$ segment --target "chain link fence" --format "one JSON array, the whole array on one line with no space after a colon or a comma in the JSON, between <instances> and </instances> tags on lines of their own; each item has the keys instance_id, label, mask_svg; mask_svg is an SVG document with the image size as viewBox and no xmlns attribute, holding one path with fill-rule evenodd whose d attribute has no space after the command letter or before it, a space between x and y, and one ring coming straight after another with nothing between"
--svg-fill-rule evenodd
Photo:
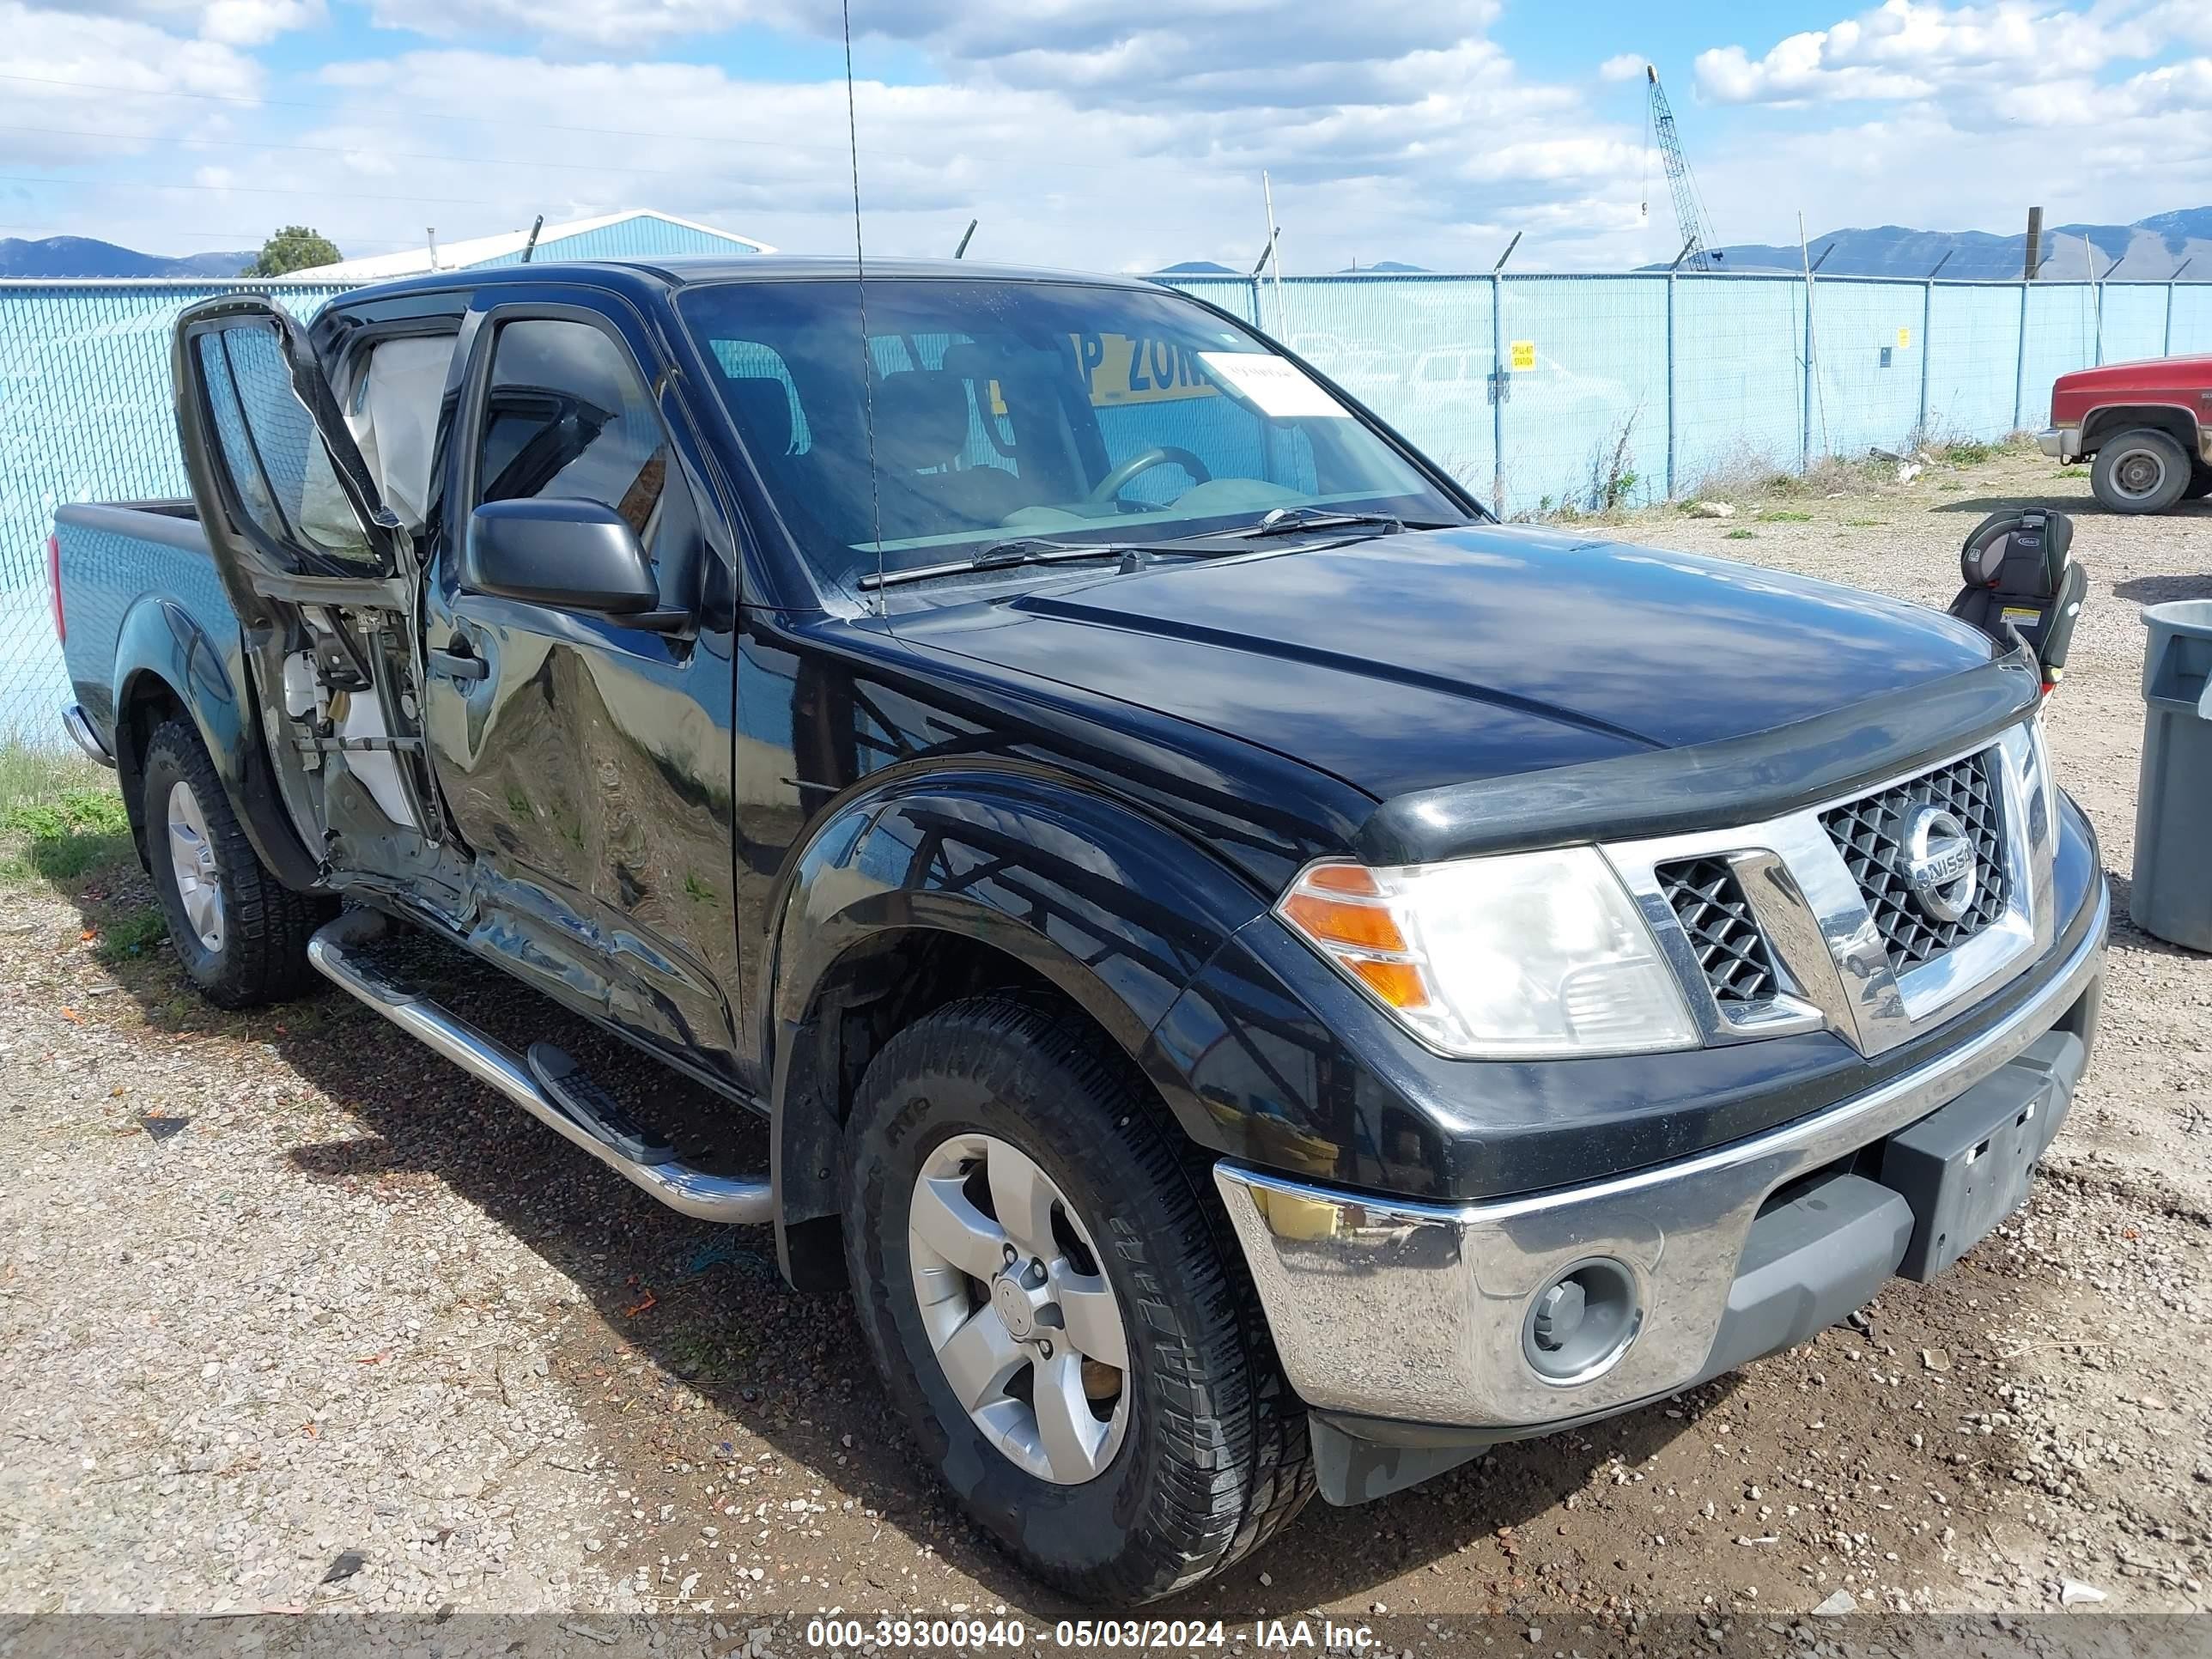
<instances>
[{"instance_id":1,"label":"chain link fence","mask_svg":"<svg viewBox=\"0 0 2212 1659\"><path fill-rule=\"evenodd\" d=\"M2212 283L2000 283L1775 275L1641 273L1595 276L1367 275L1251 280L1231 276L1171 279L1283 339L1506 514L1639 505L1692 493L1707 481L1922 440L1992 440L2045 423L2055 375L2091 364L2212 349ZM184 306L216 293L257 288L306 317L349 284L143 282L0 283L0 735L50 743L66 685L52 630L45 547L54 507L70 501L150 499L186 493L170 405L169 331Z\"/></svg>"}]
</instances>

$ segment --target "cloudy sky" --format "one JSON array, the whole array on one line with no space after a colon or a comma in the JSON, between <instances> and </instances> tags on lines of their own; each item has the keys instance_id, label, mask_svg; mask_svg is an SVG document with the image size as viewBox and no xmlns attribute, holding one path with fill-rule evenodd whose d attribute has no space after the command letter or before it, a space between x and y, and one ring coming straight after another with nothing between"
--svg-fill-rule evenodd
<instances>
[{"instance_id":1,"label":"cloudy sky","mask_svg":"<svg viewBox=\"0 0 2212 1659\"><path fill-rule=\"evenodd\" d=\"M872 252L947 253L972 215L975 257L1128 270L1198 257L1249 264L1264 239L1261 171L1272 172L1287 270L1311 271L1393 257L1439 268L1487 268L1514 231L1526 232L1516 268L1601 268L1670 257L1678 243L1662 175L1644 136L1644 60L1657 63L1723 240L1791 240L1800 208L1812 229L1891 223L2012 232L2037 200L2056 221L2116 222L2212 202L2212 0L2001 0L1971 6L1900 0L1863 11L1821 0L851 0L861 186ZM0 235L88 234L161 253L252 247L276 224L307 222L355 254L420 245L427 224L444 240L633 206L656 206L797 251L844 251L852 227L839 10L830 0L0 0Z\"/></svg>"}]
</instances>

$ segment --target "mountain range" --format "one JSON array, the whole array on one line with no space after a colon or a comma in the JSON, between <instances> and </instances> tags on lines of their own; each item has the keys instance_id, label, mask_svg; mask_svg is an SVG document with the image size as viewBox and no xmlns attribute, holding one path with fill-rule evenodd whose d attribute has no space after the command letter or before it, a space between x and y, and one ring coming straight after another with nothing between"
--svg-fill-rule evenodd
<instances>
[{"instance_id":1,"label":"mountain range","mask_svg":"<svg viewBox=\"0 0 2212 1659\"><path fill-rule=\"evenodd\" d=\"M258 251L208 252L175 258L148 254L95 239L58 235L40 240L0 239L0 277L33 278L200 277L237 276L258 258Z\"/></svg>"},{"instance_id":2,"label":"mountain range","mask_svg":"<svg viewBox=\"0 0 2212 1659\"><path fill-rule=\"evenodd\" d=\"M2161 213L2129 224L2073 223L2044 228L2039 275L2044 281L2079 281L2089 274L2136 281L2212 281L2212 205ZM2024 265L2025 234L2002 235L1976 231L1939 231L1881 226L1838 229L1809 238L1807 247L1820 274L1920 278L1937 272L1946 279L2017 280ZM59 236L34 240L0 238L0 278L214 277L236 276L258 256L253 249L172 257L148 254L93 238ZM1728 244L1719 248L1723 270L1796 271L1805 254L1795 245ZM1193 260L1166 267L1159 275L1243 274L1212 261ZM1376 272L1415 271L1423 268L1386 259L1360 269Z\"/></svg>"},{"instance_id":3,"label":"mountain range","mask_svg":"<svg viewBox=\"0 0 2212 1659\"><path fill-rule=\"evenodd\" d=\"M1923 278L1938 271L1944 279L2019 280L2025 265L2025 233L2007 236L1973 231L1946 232L1883 226L1837 230L1810 237L1805 245L1729 244L1722 246L1722 269L1801 270L1808 252L1820 274ZM2043 228L2039 280L2080 282L2088 276L2141 281L2212 281L2212 205L2163 213L2127 225L2072 223Z\"/></svg>"}]
</instances>

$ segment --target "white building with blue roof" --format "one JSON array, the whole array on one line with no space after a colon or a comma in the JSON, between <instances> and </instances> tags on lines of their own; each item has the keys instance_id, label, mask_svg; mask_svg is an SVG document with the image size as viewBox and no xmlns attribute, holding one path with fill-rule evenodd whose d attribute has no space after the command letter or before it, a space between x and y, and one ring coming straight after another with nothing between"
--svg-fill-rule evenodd
<instances>
[{"instance_id":1,"label":"white building with blue roof","mask_svg":"<svg viewBox=\"0 0 2212 1659\"><path fill-rule=\"evenodd\" d=\"M766 254L777 251L767 243L653 210L637 209L542 227L531 257L532 261L678 258L689 256ZM527 228L485 236L428 244L421 248L349 259L294 273L286 280L372 282L441 270L520 264L531 237Z\"/></svg>"}]
</instances>

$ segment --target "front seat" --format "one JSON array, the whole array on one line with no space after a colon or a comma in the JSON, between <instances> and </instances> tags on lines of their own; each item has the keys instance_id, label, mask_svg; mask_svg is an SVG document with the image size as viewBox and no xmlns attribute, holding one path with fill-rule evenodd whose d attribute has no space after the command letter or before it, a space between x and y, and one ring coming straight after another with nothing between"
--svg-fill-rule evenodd
<instances>
[{"instance_id":1,"label":"front seat","mask_svg":"<svg viewBox=\"0 0 2212 1659\"><path fill-rule=\"evenodd\" d=\"M1010 514L1030 503L1019 479L1005 469L988 464L962 466L970 433L970 394L964 379L942 370L914 370L888 375L874 387L875 447L884 492L887 537L998 527Z\"/></svg>"}]
</instances>

